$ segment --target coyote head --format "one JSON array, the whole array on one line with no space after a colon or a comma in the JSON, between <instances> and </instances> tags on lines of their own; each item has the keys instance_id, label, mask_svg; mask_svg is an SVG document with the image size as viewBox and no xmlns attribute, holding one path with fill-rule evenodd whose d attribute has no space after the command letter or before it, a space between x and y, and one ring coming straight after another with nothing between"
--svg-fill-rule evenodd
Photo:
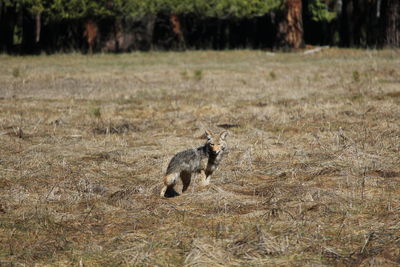
<instances>
[{"instance_id":1,"label":"coyote head","mask_svg":"<svg viewBox=\"0 0 400 267\"><path fill-rule=\"evenodd\" d=\"M207 139L207 143L206 144L209 150L209 152L215 155L217 155L222 152L227 148L227 143L226 145L225 138L227 137L228 133L227 131L224 131L219 134L213 134L210 130L206 130L205 135Z\"/></svg>"}]
</instances>

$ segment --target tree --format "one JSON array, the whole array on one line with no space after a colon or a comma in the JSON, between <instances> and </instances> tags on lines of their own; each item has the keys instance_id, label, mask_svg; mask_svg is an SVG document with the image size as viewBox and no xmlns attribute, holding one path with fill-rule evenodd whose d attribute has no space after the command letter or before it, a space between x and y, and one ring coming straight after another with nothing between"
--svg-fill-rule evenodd
<instances>
[{"instance_id":1,"label":"tree","mask_svg":"<svg viewBox=\"0 0 400 267\"><path fill-rule=\"evenodd\" d=\"M385 41L385 45L396 47L400 47L400 4L399 0L388 0L386 12L386 22Z\"/></svg>"},{"instance_id":2,"label":"tree","mask_svg":"<svg viewBox=\"0 0 400 267\"><path fill-rule=\"evenodd\" d=\"M302 9L302 4L301 0L286 0L284 4L283 18L279 26L278 35L279 41L279 45L288 48L300 48L304 46L303 30Z\"/></svg>"}]
</instances>

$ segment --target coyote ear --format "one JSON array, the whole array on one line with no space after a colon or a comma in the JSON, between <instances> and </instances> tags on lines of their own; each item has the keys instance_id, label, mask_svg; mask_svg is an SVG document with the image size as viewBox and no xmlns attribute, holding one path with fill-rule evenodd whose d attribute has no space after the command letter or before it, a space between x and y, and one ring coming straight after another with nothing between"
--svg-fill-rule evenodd
<instances>
[{"instance_id":1,"label":"coyote ear","mask_svg":"<svg viewBox=\"0 0 400 267\"><path fill-rule=\"evenodd\" d=\"M207 139L211 139L213 134L210 130L205 130L205 135Z\"/></svg>"},{"instance_id":2,"label":"coyote ear","mask_svg":"<svg viewBox=\"0 0 400 267\"><path fill-rule=\"evenodd\" d=\"M225 139L228 135L229 134L228 131L224 131L220 133L220 138L221 140L225 140Z\"/></svg>"}]
</instances>

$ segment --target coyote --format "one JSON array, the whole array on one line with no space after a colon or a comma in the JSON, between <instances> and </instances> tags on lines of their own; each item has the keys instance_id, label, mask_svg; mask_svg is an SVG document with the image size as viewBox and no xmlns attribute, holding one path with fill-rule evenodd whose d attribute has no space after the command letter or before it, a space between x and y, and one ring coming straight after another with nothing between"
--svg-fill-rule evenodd
<instances>
[{"instance_id":1,"label":"coyote","mask_svg":"<svg viewBox=\"0 0 400 267\"><path fill-rule=\"evenodd\" d=\"M207 141L204 145L197 148L190 149L177 153L171 160L167 168L166 174L163 179L164 185L160 193L160 197L164 197L166 192L170 195L174 196L179 195L174 189L174 187L179 177L181 178L183 184L182 193L186 191L191 181L192 173L200 173L202 178L203 185L209 184L211 176L218 166L227 150L227 145L225 141L228 134L226 130L215 136L211 131L207 130L205 134ZM205 158L208 158L207 165L204 171L201 161Z\"/></svg>"}]
</instances>

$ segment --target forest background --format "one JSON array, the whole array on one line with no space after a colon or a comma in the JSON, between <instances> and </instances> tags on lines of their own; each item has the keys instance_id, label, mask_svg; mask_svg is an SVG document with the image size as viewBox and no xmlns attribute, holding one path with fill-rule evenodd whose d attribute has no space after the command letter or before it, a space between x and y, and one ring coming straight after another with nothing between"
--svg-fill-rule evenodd
<instances>
[{"instance_id":1,"label":"forest background","mask_svg":"<svg viewBox=\"0 0 400 267\"><path fill-rule=\"evenodd\" d=\"M0 266L366 266L400 266L400 48L400 0L135 0L14 0L0 1ZM201 187L195 175L187 193L175 198L159 198L163 176L170 160L178 152L204 143L204 128L218 133L227 129L229 152L213 176L210 186ZM176 191L181 192L182 185L179 181Z\"/></svg>"},{"instance_id":2,"label":"forest background","mask_svg":"<svg viewBox=\"0 0 400 267\"><path fill-rule=\"evenodd\" d=\"M218 50L250 48L255 49L275 49L288 50L302 48L306 45L315 45L371 48L400 47L400 1L396 0L208 0L99 0L0 0L0 52L14 54L32 54L79 51L84 53L101 52L120 52L157 50L214 49Z\"/></svg>"}]
</instances>

